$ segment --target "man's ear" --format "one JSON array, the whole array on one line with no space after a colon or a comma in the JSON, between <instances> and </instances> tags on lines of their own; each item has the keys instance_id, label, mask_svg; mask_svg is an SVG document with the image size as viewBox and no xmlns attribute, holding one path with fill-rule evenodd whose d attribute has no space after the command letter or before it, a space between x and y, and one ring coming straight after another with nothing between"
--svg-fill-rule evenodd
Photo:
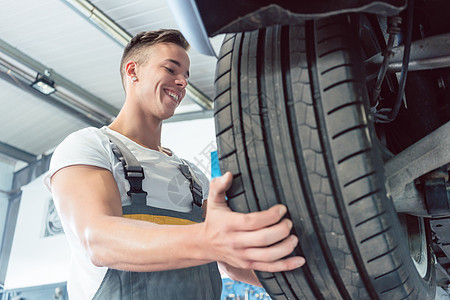
<instances>
[{"instance_id":1,"label":"man's ear","mask_svg":"<svg viewBox=\"0 0 450 300\"><path fill-rule=\"evenodd\" d=\"M129 78L137 76L137 65L135 61L129 61L125 66L125 76L129 77Z\"/></svg>"}]
</instances>

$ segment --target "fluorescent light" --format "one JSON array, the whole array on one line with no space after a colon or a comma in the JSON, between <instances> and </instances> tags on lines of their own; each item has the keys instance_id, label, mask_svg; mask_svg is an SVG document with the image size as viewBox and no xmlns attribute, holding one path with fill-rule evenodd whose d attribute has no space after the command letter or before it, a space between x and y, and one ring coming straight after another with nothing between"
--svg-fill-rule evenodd
<instances>
[{"instance_id":1,"label":"fluorescent light","mask_svg":"<svg viewBox=\"0 0 450 300\"><path fill-rule=\"evenodd\" d=\"M38 73L35 80L31 85L31 87L32 87L43 94L48 95L56 91L55 87L54 86L54 81L52 80L48 77L40 73Z\"/></svg>"}]
</instances>

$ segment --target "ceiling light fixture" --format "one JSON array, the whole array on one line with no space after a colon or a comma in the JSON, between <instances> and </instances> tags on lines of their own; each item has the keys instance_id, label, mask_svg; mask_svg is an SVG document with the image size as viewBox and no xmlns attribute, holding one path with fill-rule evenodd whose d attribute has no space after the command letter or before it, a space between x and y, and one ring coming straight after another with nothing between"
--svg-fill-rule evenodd
<instances>
[{"instance_id":1,"label":"ceiling light fixture","mask_svg":"<svg viewBox=\"0 0 450 300\"><path fill-rule=\"evenodd\" d=\"M45 95L49 95L55 92L56 90L54 86L54 81L47 76L40 73L37 73L36 79L35 80L31 85L33 88Z\"/></svg>"}]
</instances>

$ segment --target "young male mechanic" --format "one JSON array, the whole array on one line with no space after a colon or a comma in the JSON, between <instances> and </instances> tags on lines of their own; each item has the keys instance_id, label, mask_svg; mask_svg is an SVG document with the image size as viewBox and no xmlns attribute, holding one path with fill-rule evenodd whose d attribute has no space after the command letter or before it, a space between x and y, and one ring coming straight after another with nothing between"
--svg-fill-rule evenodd
<instances>
[{"instance_id":1,"label":"young male mechanic","mask_svg":"<svg viewBox=\"0 0 450 300\"><path fill-rule=\"evenodd\" d=\"M231 278L260 286L253 270L274 272L295 269L304 264L303 257L284 258L292 252L299 240L289 233L293 222L283 218L287 208L279 204L265 211L245 214L230 211L225 199L225 193L231 184L232 175L228 172L210 183L197 167L190 165L182 183L177 189L169 189L170 181L179 176L184 162L168 149L161 147L161 131L162 121L171 117L185 95L188 82L190 62L187 52L189 45L177 30L160 30L140 33L133 38L124 50L120 68L126 99L118 116L109 126L101 128L85 128L68 136L55 150L45 182L51 190L72 251L72 259L68 285L70 299L220 299L221 281L216 261ZM139 205L132 198L131 178L126 178L123 165L117 150L116 140L130 150L143 169L144 177L140 194L147 193ZM197 178L203 192L199 205L193 204L192 177ZM208 198L207 216L203 222L198 213L202 200L204 209Z\"/></svg>"}]
</instances>

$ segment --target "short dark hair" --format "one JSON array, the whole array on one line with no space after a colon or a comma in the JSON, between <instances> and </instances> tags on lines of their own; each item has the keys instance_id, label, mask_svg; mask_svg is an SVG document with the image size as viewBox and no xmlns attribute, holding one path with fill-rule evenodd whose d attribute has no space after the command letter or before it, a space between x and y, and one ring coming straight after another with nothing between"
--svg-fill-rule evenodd
<instances>
[{"instance_id":1,"label":"short dark hair","mask_svg":"<svg viewBox=\"0 0 450 300\"><path fill-rule=\"evenodd\" d=\"M159 43L172 43L177 45L188 51L190 46L180 31L173 29L160 29L158 30L141 32L135 35L130 41L125 48L123 52L122 58L120 64L120 72L123 84L124 84L125 70L125 64L131 59L135 60L137 63L144 64L147 60L147 53L146 49Z\"/></svg>"}]
</instances>

